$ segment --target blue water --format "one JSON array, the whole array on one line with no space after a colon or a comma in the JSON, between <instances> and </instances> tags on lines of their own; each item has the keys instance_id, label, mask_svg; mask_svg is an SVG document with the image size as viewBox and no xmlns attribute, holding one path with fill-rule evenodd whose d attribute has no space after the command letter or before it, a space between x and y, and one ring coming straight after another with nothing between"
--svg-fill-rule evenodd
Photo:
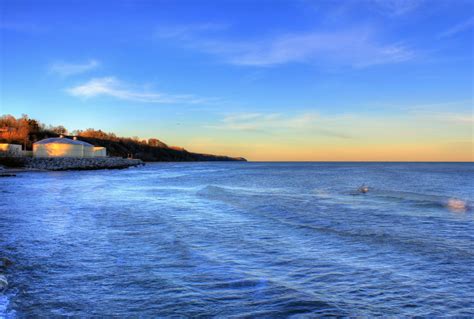
<instances>
[{"instance_id":1,"label":"blue water","mask_svg":"<svg viewBox=\"0 0 474 319\"><path fill-rule=\"evenodd\" d=\"M10 285L4 295L0 295L0 317L108 316L121 317L209 316L230 317L311 317L323 315L350 316L474 316L474 215L471 207L474 200L474 164L372 163L166 163L125 170L35 173L23 173L16 177L0 179L0 256L6 256L15 262L5 273ZM372 189L366 195L354 192L363 182ZM466 207L450 207L452 198L463 202Z\"/></svg>"}]
</instances>

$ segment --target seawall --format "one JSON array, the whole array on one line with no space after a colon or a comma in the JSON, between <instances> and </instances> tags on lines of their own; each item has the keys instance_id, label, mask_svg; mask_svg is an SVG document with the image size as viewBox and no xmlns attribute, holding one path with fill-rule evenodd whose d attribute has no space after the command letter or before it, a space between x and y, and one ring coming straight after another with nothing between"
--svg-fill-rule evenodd
<instances>
[{"instance_id":1,"label":"seawall","mask_svg":"<svg viewBox=\"0 0 474 319\"><path fill-rule=\"evenodd\" d=\"M15 158L14 160L17 167L23 167L29 169L34 169L58 171L65 170L83 170L106 169L118 169L144 165L143 161L139 159L127 159L119 157L108 157L86 158L69 158L65 157L61 158L38 158L24 157L22 158Z\"/></svg>"}]
</instances>

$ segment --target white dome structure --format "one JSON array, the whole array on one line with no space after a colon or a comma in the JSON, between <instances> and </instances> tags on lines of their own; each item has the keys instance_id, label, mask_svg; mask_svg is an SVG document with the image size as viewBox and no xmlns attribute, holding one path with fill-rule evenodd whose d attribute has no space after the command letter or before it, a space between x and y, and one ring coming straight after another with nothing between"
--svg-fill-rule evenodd
<instances>
[{"instance_id":1,"label":"white dome structure","mask_svg":"<svg viewBox=\"0 0 474 319\"><path fill-rule=\"evenodd\" d=\"M36 157L83 157L83 151L84 147L83 144L78 141L73 140L65 138L48 138L37 142L33 144L33 156Z\"/></svg>"}]
</instances>

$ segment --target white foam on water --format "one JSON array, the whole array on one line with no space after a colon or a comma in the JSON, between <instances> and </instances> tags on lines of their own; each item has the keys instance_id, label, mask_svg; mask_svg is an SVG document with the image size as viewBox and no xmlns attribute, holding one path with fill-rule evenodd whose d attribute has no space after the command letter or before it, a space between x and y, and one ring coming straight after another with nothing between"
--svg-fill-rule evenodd
<instances>
[{"instance_id":1,"label":"white foam on water","mask_svg":"<svg viewBox=\"0 0 474 319\"><path fill-rule=\"evenodd\" d=\"M11 319L16 318L16 316L15 311L8 311L8 307L10 303L10 301L8 297L6 295L0 294L0 319Z\"/></svg>"}]
</instances>

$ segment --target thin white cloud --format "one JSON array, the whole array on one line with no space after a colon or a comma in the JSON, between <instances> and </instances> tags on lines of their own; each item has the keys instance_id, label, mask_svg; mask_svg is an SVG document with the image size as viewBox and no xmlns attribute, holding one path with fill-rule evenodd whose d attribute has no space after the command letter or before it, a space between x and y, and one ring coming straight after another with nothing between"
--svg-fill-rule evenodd
<instances>
[{"instance_id":1,"label":"thin white cloud","mask_svg":"<svg viewBox=\"0 0 474 319\"><path fill-rule=\"evenodd\" d=\"M462 114L450 113L452 114L447 113L449 114L444 114L440 115L442 119L447 120L445 121L453 122L459 124L474 125L474 115L473 113L467 114Z\"/></svg>"},{"instance_id":2,"label":"thin white cloud","mask_svg":"<svg viewBox=\"0 0 474 319\"><path fill-rule=\"evenodd\" d=\"M474 16L464 21L459 23L452 27L446 30L438 35L438 38L445 38L454 36L460 33L468 30L474 26Z\"/></svg>"},{"instance_id":3,"label":"thin white cloud","mask_svg":"<svg viewBox=\"0 0 474 319\"><path fill-rule=\"evenodd\" d=\"M70 95L83 98L91 98L101 96L108 96L123 100L148 103L169 104L181 103L188 104L200 104L207 103L217 100L214 98L200 98L193 95L186 94L178 95L174 95L162 93L139 90L124 83L113 77L105 77L101 78L94 78L83 84L70 88L66 90Z\"/></svg>"},{"instance_id":4,"label":"thin white cloud","mask_svg":"<svg viewBox=\"0 0 474 319\"><path fill-rule=\"evenodd\" d=\"M416 53L401 43L382 43L376 40L373 30L366 28L340 31L321 31L287 34L265 39L233 41L214 38L197 33L193 34L187 31L185 38L181 34L174 37L176 44L218 56L228 63L240 65L265 67L290 63L311 63L323 65L348 66L359 68L382 64L398 63L413 59ZM168 41L174 36L167 36Z\"/></svg>"},{"instance_id":5,"label":"thin white cloud","mask_svg":"<svg viewBox=\"0 0 474 319\"><path fill-rule=\"evenodd\" d=\"M453 112L443 111L445 112L439 111L423 111L421 112L413 112L413 114L421 118L429 120L434 120L439 122L452 123L458 125L466 125L470 126L474 125L474 112Z\"/></svg>"},{"instance_id":6,"label":"thin white cloud","mask_svg":"<svg viewBox=\"0 0 474 319\"><path fill-rule=\"evenodd\" d=\"M281 37L273 40L268 43L263 43L231 57L231 62L244 65L265 66L295 62L306 62L326 64L327 63L357 67L365 67L378 64L394 63L408 60L413 57L413 53L409 50L400 44L380 45L373 40L368 33L350 32L337 32L323 33L319 32L306 34L290 35Z\"/></svg>"},{"instance_id":7,"label":"thin white cloud","mask_svg":"<svg viewBox=\"0 0 474 319\"><path fill-rule=\"evenodd\" d=\"M76 63L56 62L50 66L50 72L63 76L69 76L84 73L95 69L99 67L100 63L95 60L90 60L84 63Z\"/></svg>"},{"instance_id":8,"label":"thin white cloud","mask_svg":"<svg viewBox=\"0 0 474 319\"><path fill-rule=\"evenodd\" d=\"M342 132L338 132L326 127L330 126L331 119L322 119L319 115L312 113L306 113L294 116L289 116L278 113L271 113L267 114L261 113L243 113L224 116L218 125L210 126L212 128L224 130L250 132L271 133L289 131L287 130L311 133L313 133L326 136L347 139L352 137Z\"/></svg>"},{"instance_id":9,"label":"thin white cloud","mask_svg":"<svg viewBox=\"0 0 474 319\"><path fill-rule=\"evenodd\" d=\"M411 12L418 8L424 1L422 0L371 0L376 5L377 9L381 11L390 15L397 16L403 15Z\"/></svg>"},{"instance_id":10,"label":"thin white cloud","mask_svg":"<svg viewBox=\"0 0 474 319\"><path fill-rule=\"evenodd\" d=\"M155 33L155 37L160 38L167 39L172 38L177 39L181 39L185 40L190 38L197 34L210 33L224 30L228 28L228 24L212 23L205 23L201 24L174 25L170 26L163 26L156 28Z\"/></svg>"},{"instance_id":11,"label":"thin white cloud","mask_svg":"<svg viewBox=\"0 0 474 319\"><path fill-rule=\"evenodd\" d=\"M217 125L209 126L211 128L226 131L269 134L273 135L286 136L290 134L297 134L303 136L324 136L332 138L347 139L352 139L358 137L367 137L364 127L377 127L383 130L383 126L379 123L389 123L386 117L378 115L368 115L364 116L347 114L334 116L324 116L314 113L304 113L296 115L292 115L277 113L240 113L226 116L221 119ZM453 111L441 110L417 109L415 110L403 110L397 115L392 117L391 120L402 123L413 121L420 123L429 123L430 126L436 127L435 123L443 123L449 125L454 125L458 128L474 126L474 113L471 111Z\"/></svg>"}]
</instances>

